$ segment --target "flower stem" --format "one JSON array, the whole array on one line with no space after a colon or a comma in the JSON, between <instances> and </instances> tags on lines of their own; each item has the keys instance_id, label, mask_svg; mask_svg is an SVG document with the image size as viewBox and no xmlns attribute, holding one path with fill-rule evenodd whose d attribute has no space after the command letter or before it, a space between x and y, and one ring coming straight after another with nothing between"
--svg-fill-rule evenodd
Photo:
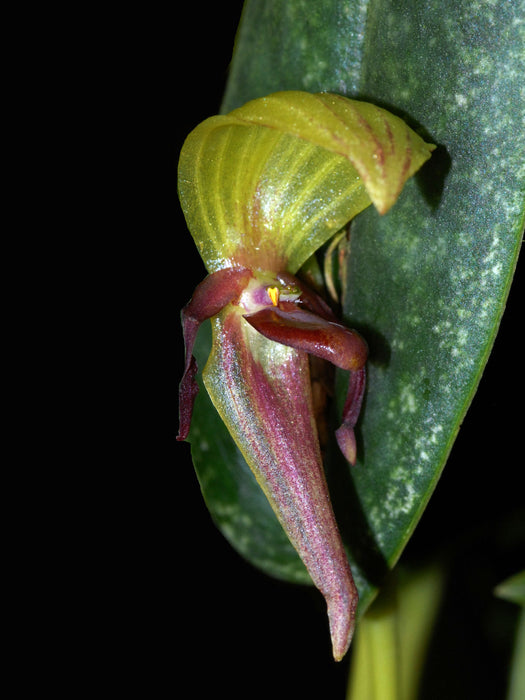
<instances>
[{"instance_id":1,"label":"flower stem","mask_svg":"<svg viewBox=\"0 0 525 700\"><path fill-rule=\"evenodd\" d=\"M522 607L519 616L516 638L510 678L510 683L509 687L508 700L519 700L525 697L525 607Z\"/></svg>"},{"instance_id":2,"label":"flower stem","mask_svg":"<svg viewBox=\"0 0 525 700\"><path fill-rule=\"evenodd\" d=\"M347 695L347 700L416 700L419 682L424 663L425 654L440 600L443 582L443 572L434 566L415 573L395 572L372 605L358 623Z\"/></svg>"}]
</instances>

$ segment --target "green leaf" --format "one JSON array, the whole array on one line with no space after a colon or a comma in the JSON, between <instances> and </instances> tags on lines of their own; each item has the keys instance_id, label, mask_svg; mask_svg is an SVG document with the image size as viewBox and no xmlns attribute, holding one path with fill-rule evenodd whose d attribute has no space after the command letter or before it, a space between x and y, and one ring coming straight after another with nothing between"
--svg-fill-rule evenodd
<instances>
[{"instance_id":1,"label":"green leaf","mask_svg":"<svg viewBox=\"0 0 525 700\"><path fill-rule=\"evenodd\" d=\"M525 145L523 80L524 68L524 4L447 0L441 3L320 0L251 0L245 7L222 111L229 111L254 98L282 89L327 90L376 103L401 116L427 140L439 145L428 164L406 187L396 205L383 218L370 208L357 217L351 231L351 252L345 275L344 312L349 325L361 331L370 344L369 385L363 413L358 428L358 463L352 470L334 456L325 462L337 516L361 596L361 610L366 608L387 569L395 564L430 498L481 376L505 306L523 230L525 203ZM197 400L192 431L192 453L206 502L217 524L237 550L267 573L292 581L307 582L307 574L203 390ZM200 340L198 359L203 367L210 346ZM494 452L497 436L480 436Z\"/></svg>"}]
</instances>

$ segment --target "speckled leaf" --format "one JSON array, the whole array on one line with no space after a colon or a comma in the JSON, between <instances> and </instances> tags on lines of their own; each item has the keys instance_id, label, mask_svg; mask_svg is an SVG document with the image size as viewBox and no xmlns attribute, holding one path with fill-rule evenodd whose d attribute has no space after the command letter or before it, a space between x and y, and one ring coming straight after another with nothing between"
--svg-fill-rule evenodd
<instances>
[{"instance_id":1,"label":"speckled leaf","mask_svg":"<svg viewBox=\"0 0 525 700\"><path fill-rule=\"evenodd\" d=\"M347 321L367 338L371 352L368 391L358 431L358 464L350 470L337 456L325 461L336 515L347 547L364 609L386 569L394 564L418 522L439 477L462 420L475 391L496 334L514 270L523 227L525 203L525 100L524 89L525 3L458 0L437 3L341 0L250 0L245 7L223 108L227 112L256 97L282 89L327 90L374 102L403 117L429 141L439 145L427 167L410 182L391 211L382 217L369 207L353 223L343 303ZM202 391L198 397L191 436L194 461L209 509L224 534L245 557L270 574L294 581L308 581L304 567L293 551L249 471ZM209 346L203 338L198 350L204 363Z\"/></svg>"},{"instance_id":2,"label":"speckled leaf","mask_svg":"<svg viewBox=\"0 0 525 700\"><path fill-rule=\"evenodd\" d=\"M523 228L525 205L525 85L517 77L525 72L525 3L478 2L394 3L384 1L370 4L363 53L361 89L373 101L390 104L424 126L439 147L436 160L417 183L410 183L389 216L382 218L366 211L352 230L352 247L344 305L347 316L367 335L371 348L370 381L365 414L361 430L363 468L352 473L356 494L376 543L390 566L395 562L412 533L433 490L477 386L497 332L516 263ZM497 436L483 436L492 446L496 448Z\"/></svg>"}]
</instances>

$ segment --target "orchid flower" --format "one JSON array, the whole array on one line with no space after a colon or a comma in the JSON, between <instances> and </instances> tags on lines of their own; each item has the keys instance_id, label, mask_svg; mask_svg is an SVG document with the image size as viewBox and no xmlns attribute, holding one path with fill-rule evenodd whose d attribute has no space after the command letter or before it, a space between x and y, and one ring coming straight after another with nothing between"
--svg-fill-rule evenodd
<instances>
[{"instance_id":1,"label":"orchid flower","mask_svg":"<svg viewBox=\"0 0 525 700\"><path fill-rule=\"evenodd\" d=\"M372 202L381 214L387 212L397 198L406 180L429 158L433 147L425 142L400 119L373 105L327 93L311 94L295 91L278 93L252 101L227 115L210 117L189 134L181 152L179 166L179 195L186 220L209 274L198 286L181 314L187 358L180 388L180 441L188 438L193 404L198 389L195 377L197 366L192 351L200 323L212 319L213 346L203 374L205 388L318 589L326 599L334 659L340 660L349 648L354 628L358 595L330 501L313 410L308 354L317 356L349 372L349 386L340 426L336 432L337 442L350 464L356 461L355 429L365 388L367 345L358 333L339 322L326 302L296 276L302 265L358 213Z\"/></svg>"}]
</instances>

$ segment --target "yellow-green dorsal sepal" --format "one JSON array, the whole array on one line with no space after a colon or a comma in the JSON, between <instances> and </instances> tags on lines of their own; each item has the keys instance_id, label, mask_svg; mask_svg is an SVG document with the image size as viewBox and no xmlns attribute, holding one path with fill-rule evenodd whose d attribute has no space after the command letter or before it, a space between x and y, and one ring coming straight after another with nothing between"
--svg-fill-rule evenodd
<instances>
[{"instance_id":1,"label":"yellow-green dorsal sepal","mask_svg":"<svg viewBox=\"0 0 525 700\"><path fill-rule=\"evenodd\" d=\"M286 269L293 273L321 246L358 213L372 202L381 214L386 212L396 200L405 182L429 157L434 147L426 143L399 118L374 105L327 93L313 94L289 90L254 100L228 114L207 119L191 132L182 148L179 165L179 195L188 226L209 272L237 264L268 270Z\"/></svg>"}]
</instances>

